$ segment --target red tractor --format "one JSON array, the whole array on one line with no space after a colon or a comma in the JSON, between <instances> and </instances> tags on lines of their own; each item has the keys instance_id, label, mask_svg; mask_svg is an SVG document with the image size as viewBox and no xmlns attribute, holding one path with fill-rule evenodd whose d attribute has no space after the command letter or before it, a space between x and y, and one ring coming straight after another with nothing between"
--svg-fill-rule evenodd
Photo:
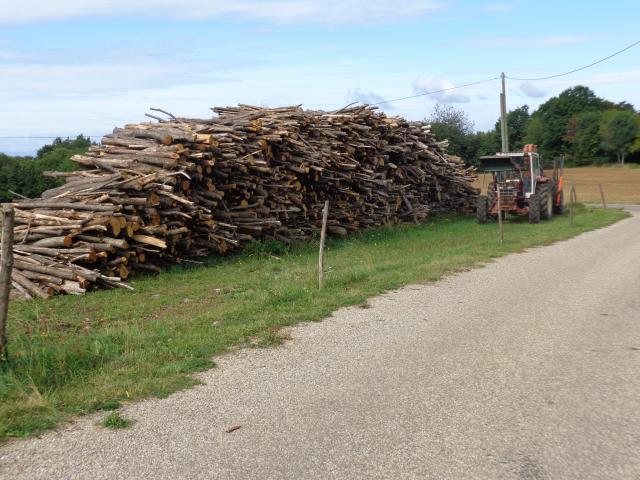
<instances>
[{"instance_id":1,"label":"red tractor","mask_svg":"<svg viewBox=\"0 0 640 480\"><path fill-rule=\"evenodd\" d=\"M552 218L553 214L563 214L563 160L554 163L554 174L551 178L544 175L543 168L535 145L525 145L523 152L511 153L497 153L496 155L480 157L480 172L492 174L492 180L488 186L486 196L482 195L478 197L477 216L479 223L485 223L490 219L497 219L499 213L505 218L507 213L523 216L528 216L530 223L538 223L541 219L546 220Z\"/></svg>"}]
</instances>

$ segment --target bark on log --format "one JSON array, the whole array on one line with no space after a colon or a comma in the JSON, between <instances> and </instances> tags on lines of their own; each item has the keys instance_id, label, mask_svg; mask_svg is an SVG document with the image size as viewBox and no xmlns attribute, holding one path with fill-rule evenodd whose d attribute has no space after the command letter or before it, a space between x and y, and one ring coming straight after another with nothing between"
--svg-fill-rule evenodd
<instances>
[{"instance_id":1,"label":"bark on log","mask_svg":"<svg viewBox=\"0 0 640 480\"><path fill-rule=\"evenodd\" d=\"M134 124L118 128L84 154L71 158L84 169L76 172L47 172L48 176L64 179L66 184L43 193L42 198L16 202L15 248L18 274L14 279L15 290L24 297L39 296L25 278L42 291L77 294L96 286L130 288L119 281L139 271L158 271L166 265L213 253L224 254L241 248L246 242L268 238L288 243L313 238L322 227L323 201L332 203L327 222L327 234L343 236L365 228L422 221L433 212L470 212L475 204L474 170L463 166L458 158L445 154L446 142L438 141L425 125L387 117L368 106L350 106L335 112L305 111L298 106L268 109L244 105L214 109L217 115L210 119L169 118L165 121Z\"/></svg>"}]
</instances>

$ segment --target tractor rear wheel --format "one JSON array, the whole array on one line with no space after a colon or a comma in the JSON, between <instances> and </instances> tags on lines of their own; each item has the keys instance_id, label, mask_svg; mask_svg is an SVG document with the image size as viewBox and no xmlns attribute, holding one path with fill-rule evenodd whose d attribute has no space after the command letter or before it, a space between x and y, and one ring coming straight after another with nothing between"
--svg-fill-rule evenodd
<instances>
[{"instance_id":1,"label":"tractor rear wheel","mask_svg":"<svg viewBox=\"0 0 640 480\"><path fill-rule=\"evenodd\" d=\"M552 219L553 213L553 198L551 186L549 183L544 183L539 185L538 194L540 202L540 211L541 219L546 220Z\"/></svg>"},{"instance_id":2,"label":"tractor rear wheel","mask_svg":"<svg viewBox=\"0 0 640 480\"><path fill-rule=\"evenodd\" d=\"M478 222L481 224L487 223L488 215L488 200L486 196L481 195L477 197L477 204L476 213Z\"/></svg>"},{"instance_id":3,"label":"tractor rear wheel","mask_svg":"<svg viewBox=\"0 0 640 480\"><path fill-rule=\"evenodd\" d=\"M540 197L536 194L532 194L529 199L529 222L533 224L539 223L540 219Z\"/></svg>"}]
</instances>

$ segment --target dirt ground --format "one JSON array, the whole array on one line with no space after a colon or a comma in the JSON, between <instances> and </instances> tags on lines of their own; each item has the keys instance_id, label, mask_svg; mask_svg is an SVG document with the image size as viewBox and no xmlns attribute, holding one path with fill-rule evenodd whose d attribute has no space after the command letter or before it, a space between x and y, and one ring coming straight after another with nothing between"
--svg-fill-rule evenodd
<instances>
[{"instance_id":1,"label":"dirt ground","mask_svg":"<svg viewBox=\"0 0 640 480\"><path fill-rule=\"evenodd\" d=\"M606 203L617 203L640 204L640 168L613 166L595 167L565 168L564 179L566 188L565 198L568 202L568 190L574 184L579 202L591 203L596 202L601 202L598 183L601 183L605 194ZM480 176L476 184L484 193L490 177Z\"/></svg>"}]
</instances>

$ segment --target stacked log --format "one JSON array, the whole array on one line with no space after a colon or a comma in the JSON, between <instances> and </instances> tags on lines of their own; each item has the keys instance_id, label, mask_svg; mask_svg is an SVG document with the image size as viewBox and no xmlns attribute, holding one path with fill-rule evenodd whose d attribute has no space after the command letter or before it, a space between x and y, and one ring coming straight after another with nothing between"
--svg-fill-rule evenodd
<instances>
[{"instance_id":1,"label":"stacked log","mask_svg":"<svg viewBox=\"0 0 640 480\"><path fill-rule=\"evenodd\" d=\"M74 172L45 172L49 176L65 178L65 185L45 192L41 198L16 202L13 287L22 297L46 297L55 293L79 294L98 286L129 288L123 281L136 271L159 272L163 266L200 256L231 251L254 239L271 238L287 242L312 238L320 229L324 200L331 201L328 233L342 236L366 228L399 223L419 223L432 212L470 212L477 192L471 185L476 173L465 167L458 158L445 154L446 142L438 142L426 125L388 117L365 105L332 112L306 111L297 106L271 109L242 105L230 108L213 108L217 115L208 120L154 116L157 122L128 125L115 129L85 154L71 158L84 168Z\"/></svg>"}]
</instances>

